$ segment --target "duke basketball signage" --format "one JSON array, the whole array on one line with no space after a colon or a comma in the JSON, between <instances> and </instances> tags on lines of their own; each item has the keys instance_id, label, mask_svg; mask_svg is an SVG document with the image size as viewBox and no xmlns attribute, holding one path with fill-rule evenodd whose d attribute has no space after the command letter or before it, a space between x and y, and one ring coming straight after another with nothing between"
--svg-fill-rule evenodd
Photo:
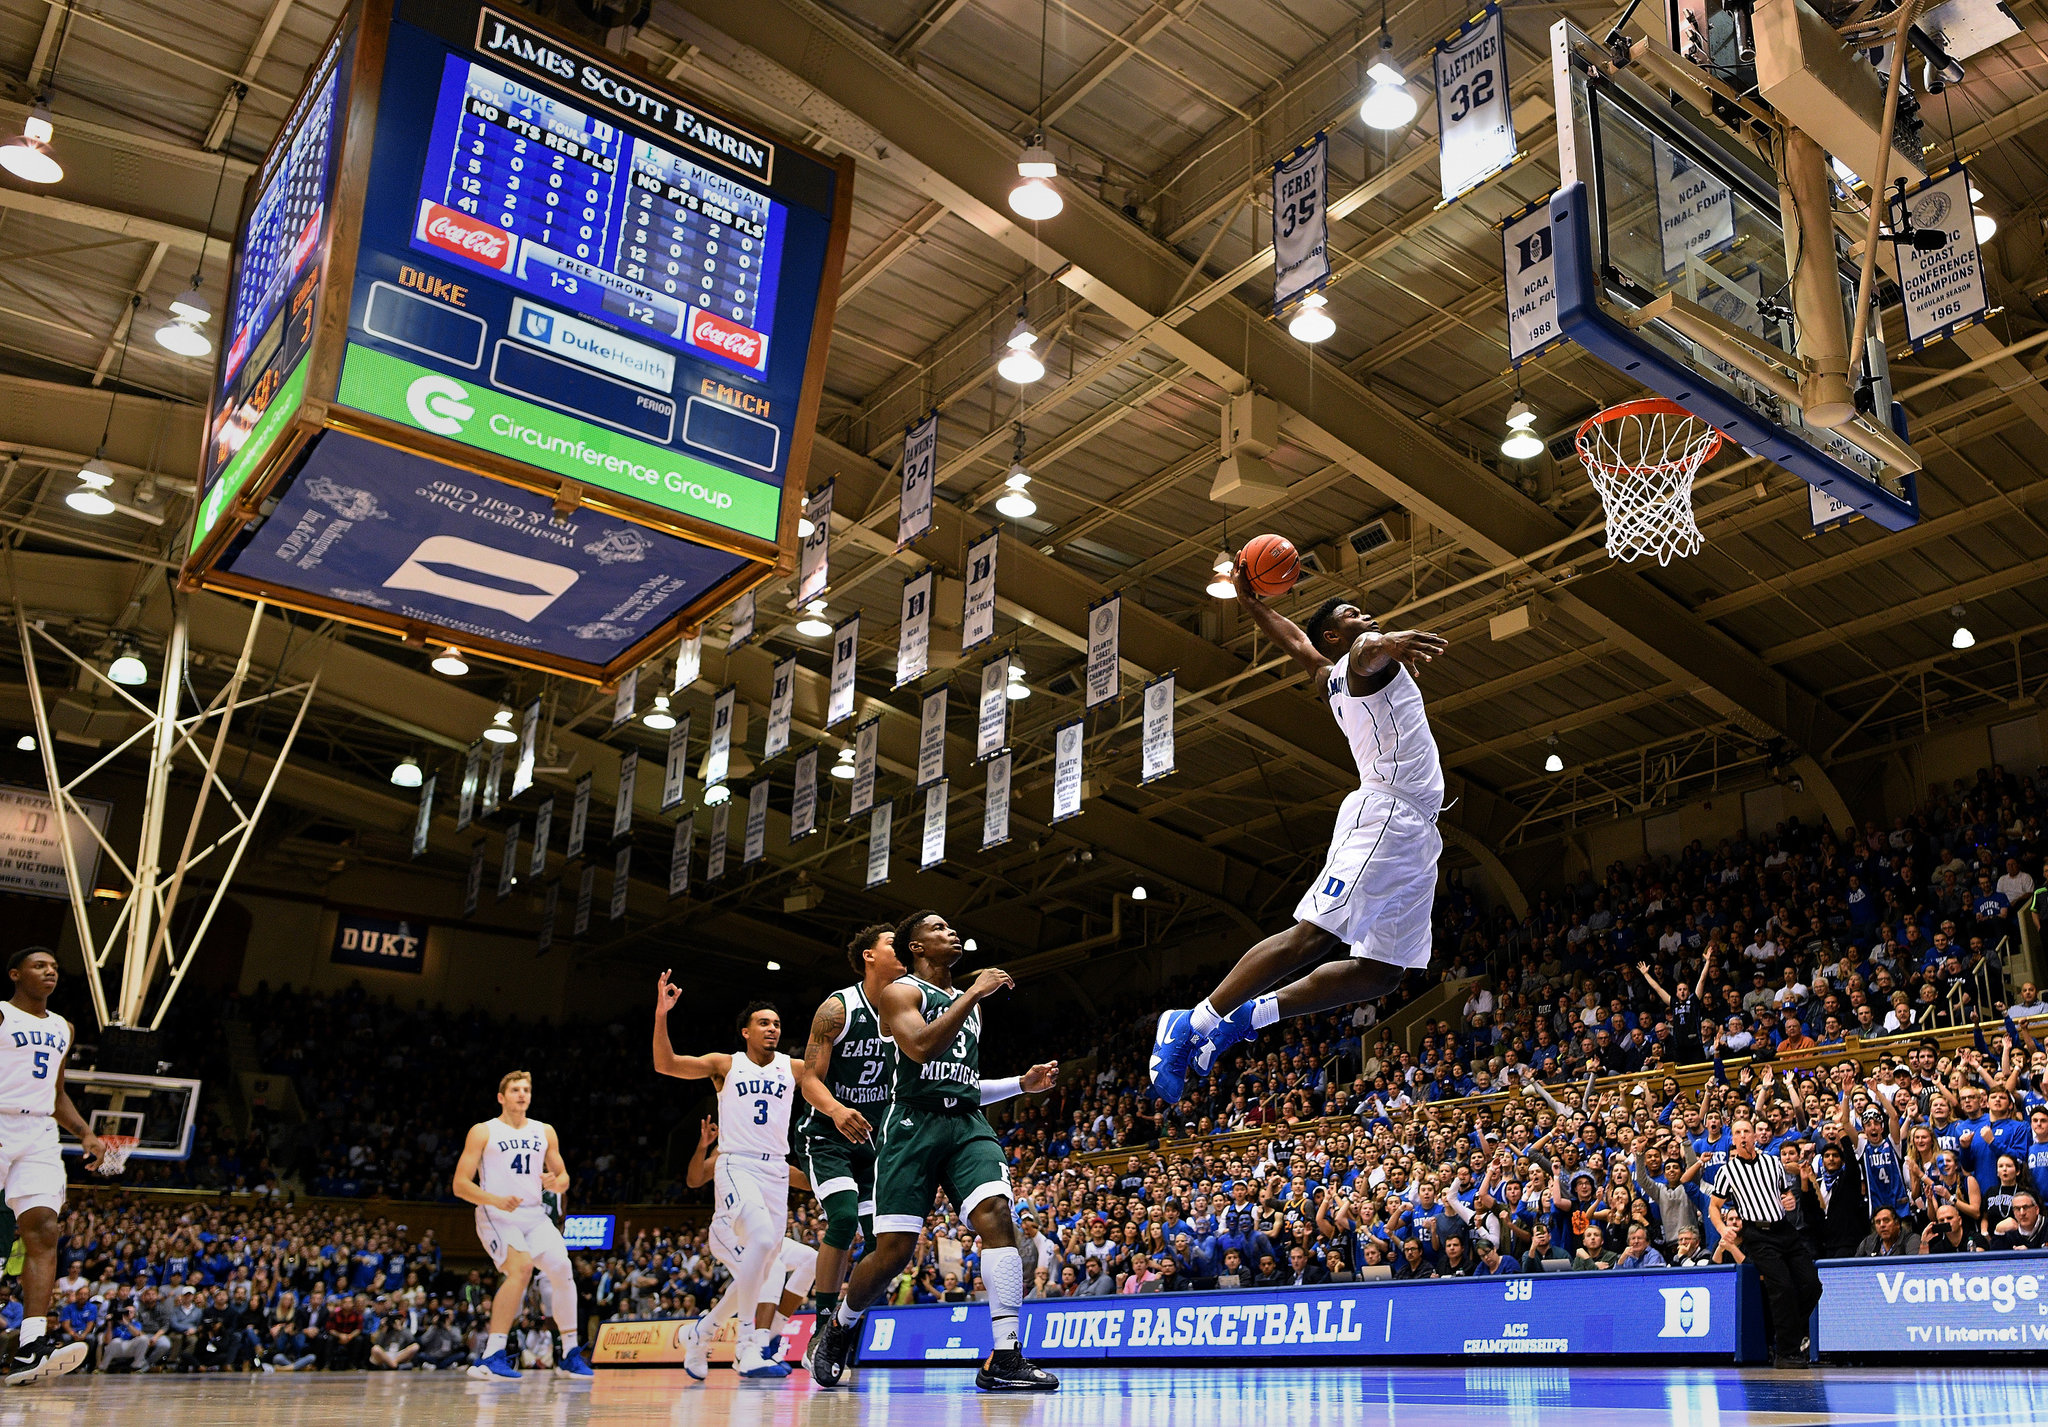
<instances>
[{"instance_id":1,"label":"duke basketball signage","mask_svg":"<svg viewBox=\"0 0 2048 1427\"><path fill-rule=\"evenodd\" d=\"M331 957L332 963L416 974L423 972L426 925L418 920L392 920L347 913L338 913Z\"/></svg>"}]
</instances>

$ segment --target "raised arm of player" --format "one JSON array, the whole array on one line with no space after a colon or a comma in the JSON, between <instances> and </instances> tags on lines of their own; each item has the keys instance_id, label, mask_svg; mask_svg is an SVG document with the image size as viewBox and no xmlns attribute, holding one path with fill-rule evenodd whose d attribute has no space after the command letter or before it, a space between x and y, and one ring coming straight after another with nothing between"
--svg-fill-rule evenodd
<instances>
[{"instance_id":1,"label":"raised arm of player","mask_svg":"<svg viewBox=\"0 0 2048 1427\"><path fill-rule=\"evenodd\" d=\"M480 1163L488 1138L485 1125L479 1122L469 1131L462 1154L454 1171L452 1191L457 1198L484 1207L494 1207L509 1212L519 1209L522 1202L514 1195L492 1195L482 1189L477 1178Z\"/></svg>"},{"instance_id":2,"label":"raised arm of player","mask_svg":"<svg viewBox=\"0 0 2048 1427\"><path fill-rule=\"evenodd\" d=\"M1414 630L1390 631L1366 630L1355 639L1348 653L1347 685L1353 696L1376 692L1390 682L1398 666L1413 669L1429 662L1447 647L1447 639L1430 631Z\"/></svg>"},{"instance_id":3,"label":"raised arm of player","mask_svg":"<svg viewBox=\"0 0 2048 1427\"><path fill-rule=\"evenodd\" d=\"M1302 664L1311 676L1318 675L1334 662L1318 651L1300 626L1271 608L1254 590L1240 560L1233 576L1240 603L1263 634Z\"/></svg>"},{"instance_id":4,"label":"raised arm of player","mask_svg":"<svg viewBox=\"0 0 2048 1427\"><path fill-rule=\"evenodd\" d=\"M69 1098L66 1088L63 1065L59 1063L54 1098L54 1118L60 1127L71 1132L79 1139L86 1168L96 1170L106 1147Z\"/></svg>"},{"instance_id":5,"label":"raised arm of player","mask_svg":"<svg viewBox=\"0 0 2048 1427\"><path fill-rule=\"evenodd\" d=\"M710 1182L714 1174L714 1162L718 1153L714 1148L718 1135L718 1128L714 1116L705 1116L700 1122L700 1140L686 1168L686 1185L690 1188L698 1188Z\"/></svg>"},{"instance_id":6,"label":"raised arm of player","mask_svg":"<svg viewBox=\"0 0 2048 1427\"><path fill-rule=\"evenodd\" d=\"M857 1143L867 1141L872 1136L872 1127L859 1110L844 1105L833 1095L823 1076L812 1069L807 1059L792 1061L791 1070L799 1090L808 1103L830 1118L844 1137Z\"/></svg>"},{"instance_id":7,"label":"raised arm of player","mask_svg":"<svg viewBox=\"0 0 2048 1427\"><path fill-rule=\"evenodd\" d=\"M664 970L658 981L652 1041L653 1063L657 1073L685 1079L713 1079L721 1082L730 1070L732 1057L729 1053L716 1052L706 1055L677 1055L672 1049L667 1022L668 1015L681 994L680 987L671 983L669 971Z\"/></svg>"},{"instance_id":8,"label":"raised arm of player","mask_svg":"<svg viewBox=\"0 0 2048 1427\"><path fill-rule=\"evenodd\" d=\"M560 1151L558 1137L552 1124L545 1127L547 1147L541 1178L541 1184L543 1189L565 1197L570 1186L571 1179Z\"/></svg>"},{"instance_id":9,"label":"raised arm of player","mask_svg":"<svg viewBox=\"0 0 2048 1427\"><path fill-rule=\"evenodd\" d=\"M915 987L898 982L884 988L875 1009L901 1052L920 1065L959 1034L974 1006L995 992L1015 984L1007 972L989 967L979 972L973 980L937 1018L928 1022L923 1018L921 994Z\"/></svg>"}]
</instances>

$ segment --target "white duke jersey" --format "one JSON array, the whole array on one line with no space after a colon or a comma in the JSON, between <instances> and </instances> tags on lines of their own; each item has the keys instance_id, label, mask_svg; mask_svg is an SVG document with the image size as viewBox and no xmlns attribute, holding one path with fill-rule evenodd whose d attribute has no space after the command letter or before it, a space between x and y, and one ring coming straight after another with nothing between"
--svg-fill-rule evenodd
<instances>
[{"instance_id":1,"label":"white duke jersey","mask_svg":"<svg viewBox=\"0 0 2048 1427\"><path fill-rule=\"evenodd\" d=\"M789 1123L797 1095L789 1055L777 1051L765 1067L754 1062L744 1051L734 1055L729 1072L718 1094L719 1149L724 1152L761 1157L785 1158L789 1151Z\"/></svg>"},{"instance_id":2,"label":"white duke jersey","mask_svg":"<svg viewBox=\"0 0 2048 1427\"><path fill-rule=\"evenodd\" d=\"M498 1117L484 1123L487 1139L478 1170L478 1185L487 1194L516 1196L523 1207L542 1205L542 1180L547 1152L547 1125L529 1117L523 1126L513 1127Z\"/></svg>"},{"instance_id":3,"label":"white duke jersey","mask_svg":"<svg viewBox=\"0 0 2048 1427\"><path fill-rule=\"evenodd\" d=\"M58 1075L72 1042L72 1028L67 1020L54 1012L40 1018L15 1006L11 1001L0 1001L0 1113L52 1116Z\"/></svg>"},{"instance_id":4,"label":"white duke jersey","mask_svg":"<svg viewBox=\"0 0 2048 1427\"><path fill-rule=\"evenodd\" d=\"M1445 785L1443 770L1418 685L1406 667L1396 666L1394 677L1375 693L1359 696L1348 692L1348 653L1326 672L1330 707L1353 752L1363 789L1388 791L1417 804L1426 815L1433 816L1441 809Z\"/></svg>"}]
</instances>

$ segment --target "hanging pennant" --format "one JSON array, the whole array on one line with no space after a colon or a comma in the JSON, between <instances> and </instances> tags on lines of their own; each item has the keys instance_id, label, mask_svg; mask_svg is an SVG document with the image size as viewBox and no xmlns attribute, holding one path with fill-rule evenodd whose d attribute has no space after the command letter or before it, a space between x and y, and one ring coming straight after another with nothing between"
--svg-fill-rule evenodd
<instances>
[{"instance_id":1,"label":"hanging pennant","mask_svg":"<svg viewBox=\"0 0 2048 1427\"><path fill-rule=\"evenodd\" d=\"M1898 278L1903 297L1906 334L1916 352L1984 318L1990 305L1970 194L1971 180L1967 170L1957 164L1905 193L1905 212L1913 229L1946 232L1949 243L1937 251L1920 251L1910 243L1895 243Z\"/></svg>"},{"instance_id":2,"label":"hanging pennant","mask_svg":"<svg viewBox=\"0 0 2048 1427\"><path fill-rule=\"evenodd\" d=\"M796 658L792 655L774 665L770 708L764 737L763 760L775 758L789 746L793 711Z\"/></svg>"},{"instance_id":3,"label":"hanging pennant","mask_svg":"<svg viewBox=\"0 0 2048 1427\"><path fill-rule=\"evenodd\" d=\"M632 826L635 793L640 760L637 753L625 752L621 756L611 836L612 841L628 836Z\"/></svg>"},{"instance_id":4,"label":"hanging pennant","mask_svg":"<svg viewBox=\"0 0 2048 1427\"><path fill-rule=\"evenodd\" d=\"M754 633L756 613L756 596L752 590L736 599L732 607L731 628L726 651L731 652L751 641Z\"/></svg>"},{"instance_id":5,"label":"hanging pennant","mask_svg":"<svg viewBox=\"0 0 2048 1427\"><path fill-rule=\"evenodd\" d=\"M499 805L499 794L503 781L506 744L493 742L489 750L480 801L480 815L486 817L495 813Z\"/></svg>"},{"instance_id":6,"label":"hanging pennant","mask_svg":"<svg viewBox=\"0 0 2048 1427\"><path fill-rule=\"evenodd\" d=\"M924 571L907 578L903 584L895 687L899 688L926 673L929 666L930 602L934 579L934 570L928 566Z\"/></svg>"},{"instance_id":7,"label":"hanging pennant","mask_svg":"<svg viewBox=\"0 0 2048 1427\"><path fill-rule=\"evenodd\" d=\"M963 597L962 652L979 647L995 636L996 574L1000 532L991 531L968 547L965 564L966 572Z\"/></svg>"},{"instance_id":8,"label":"hanging pennant","mask_svg":"<svg viewBox=\"0 0 2048 1427\"><path fill-rule=\"evenodd\" d=\"M619 848L615 861L614 872L608 920L619 921L625 918L630 888L630 867L632 848L630 843Z\"/></svg>"},{"instance_id":9,"label":"hanging pennant","mask_svg":"<svg viewBox=\"0 0 2048 1427\"><path fill-rule=\"evenodd\" d=\"M854 715L855 681L861 619L856 613L836 627L833 633L833 647L826 722L828 728Z\"/></svg>"},{"instance_id":10,"label":"hanging pennant","mask_svg":"<svg viewBox=\"0 0 2048 1427\"><path fill-rule=\"evenodd\" d=\"M764 778L753 784L749 791L744 833L742 865L750 865L762 859L765 853L765 831L769 807L770 781Z\"/></svg>"},{"instance_id":11,"label":"hanging pennant","mask_svg":"<svg viewBox=\"0 0 2048 1427\"><path fill-rule=\"evenodd\" d=\"M923 787L944 776L945 730L948 690L944 685L926 694L922 702L918 758L917 785Z\"/></svg>"},{"instance_id":12,"label":"hanging pennant","mask_svg":"<svg viewBox=\"0 0 2048 1427\"><path fill-rule=\"evenodd\" d=\"M1557 320L1557 292L1549 216L1549 194L1510 214L1502 223L1505 282L1510 362L1517 367L1565 341Z\"/></svg>"},{"instance_id":13,"label":"hanging pennant","mask_svg":"<svg viewBox=\"0 0 2048 1427\"><path fill-rule=\"evenodd\" d=\"M893 803L886 801L875 805L870 816L870 835L865 886L870 889L885 884L889 879L890 847L892 824Z\"/></svg>"},{"instance_id":14,"label":"hanging pennant","mask_svg":"<svg viewBox=\"0 0 2048 1427\"><path fill-rule=\"evenodd\" d=\"M1328 239L1327 194L1328 137L1320 133L1272 167L1272 231L1274 250L1274 313L1283 313L1328 281L1331 273Z\"/></svg>"},{"instance_id":15,"label":"hanging pennant","mask_svg":"<svg viewBox=\"0 0 2048 1427\"><path fill-rule=\"evenodd\" d=\"M536 958L545 956L551 951L558 912L559 883L552 883L546 888L543 911L537 933Z\"/></svg>"},{"instance_id":16,"label":"hanging pennant","mask_svg":"<svg viewBox=\"0 0 2048 1427\"><path fill-rule=\"evenodd\" d=\"M1009 840L1011 770L1013 754L1007 750L988 760L981 847L985 851Z\"/></svg>"},{"instance_id":17,"label":"hanging pennant","mask_svg":"<svg viewBox=\"0 0 2048 1427\"><path fill-rule=\"evenodd\" d=\"M811 493L805 506L805 515L811 526L811 533L801 540L799 555L799 575L795 603L801 605L823 596L829 583L829 562L832 512L836 477L819 491Z\"/></svg>"},{"instance_id":18,"label":"hanging pennant","mask_svg":"<svg viewBox=\"0 0 2048 1427\"><path fill-rule=\"evenodd\" d=\"M585 773L578 778L573 797L565 857L573 860L582 855L584 849L593 781L592 773Z\"/></svg>"},{"instance_id":19,"label":"hanging pennant","mask_svg":"<svg viewBox=\"0 0 2048 1427\"><path fill-rule=\"evenodd\" d=\"M466 883L464 913L465 917L476 915L479 905L484 869L486 841L480 838L474 844Z\"/></svg>"},{"instance_id":20,"label":"hanging pennant","mask_svg":"<svg viewBox=\"0 0 2048 1427\"><path fill-rule=\"evenodd\" d=\"M729 799L714 807L710 827L710 839L707 856L707 881L715 882L722 880L725 874L729 843L729 812L731 804Z\"/></svg>"},{"instance_id":21,"label":"hanging pennant","mask_svg":"<svg viewBox=\"0 0 2048 1427\"><path fill-rule=\"evenodd\" d=\"M935 410L907 431L904 444L897 542L898 550L927 533L932 523L938 416Z\"/></svg>"},{"instance_id":22,"label":"hanging pennant","mask_svg":"<svg viewBox=\"0 0 2048 1427\"><path fill-rule=\"evenodd\" d=\"M536 881L543 877L546 871L552 821L556 799L552 795L540 805L536 815L535 838L528 876Z\"/></svg>"},{"instance_id":23,"label":"hanging pennant","mask_svg":"<svg viewBox=\"0 0 2048 1427\"><path fill-rule=\"evenodd\" d=\"M790 842L794 843L816 830L817 777L818 747L814 745L797 758L795 767L794 782L790 821Z\"/></svg>"},{"instance_id":24,"label":"hanging pennant","mask_svg":"<svg viewBox=\"0 0 2048 1427\"><path fill-rule=\"evenodd\" d=\"M703 778L706 790L724 783L727 779L730 761L736 688L729 686L717 693L714 701L712 730Z\"/></svg>"},{"instance_id":25,"label":"hanging pennant","mask_svg":"<svg viewBox=\"0 0 2048 1427\"><path fill-rule=\"evenodd\" d=\"M623 674L617 685L610 727L615 730L633 718L637 708L637 688L639 671L637 667Z\"/></svg>"},{"instance_id":26,"label":"hanging pennant","mask_svg":"<svg viewBox=\"0 0 2048 1427\"><path fill-rule=\"evenodd\" d=\"M430 775L422 785L411 843L411 857L417 858L424 854L428 844L438 775Z\"/></svg>"},{"instance_id":27,"label":"hanging pennant","mask_svg":"<svg viewBox=\"0 0 2048 1427\"><path fill-rule=\"evenodd\" d=\"M1077 719L1055 731L1055 764L1053 786L1052 822L1057 823L1081 813L1081 801L1083 734L1082 720Z\"/></svg>"},{"instance_id":28,"label":"hanging pennant","mask_svg":"<svg viewBox=\"0 0 2048 1427\"><path fill-rule=\"evenodd\" d=\"M1007 718L1006 675L1011 659L1007 652L985 662L982 671L978 711L975 759L979 761L992 757L1007 746Z\"/></svg>"},{"instance_id":29,"label":"hanging pennant","mask_svg":"<svg viewBox=\"0 0 2048 1427\"><path fill-rule=\"evenodd\" d=\"M504 832L501 849L501 859L496 896L498 900L503 900L509 896L516 879L516 864L522 828L521 822L515 821Z\"/></svg>"},{"instance_id":30,"label":"hanging pennant","mask_svg":"<svg viewBox=\"0 0 2048 1427\"><path fill-rule=\"evenodd\" d=\"M476 740L467 749L460 786L456 827L457 832L466 830L472 822L481 785L482 752L483 746L482 740Z\"/></svg>"},{"instance_id":31,"label":"hanging pennant","mask_svg":"<svg viewBox=\"0 0 2048 1427\"><path fill-rule=\"evenodd\" d=\"M680 804L684 798L688 768L687 762L691 725L691 715L685 712L669 732L665 754L661 808L664 812Z\"/></svg>"},{"instance_id":32,"label":"hanging pennant","mask_svg":"<svg viewBox=\"0 0 2048 1427\"><path fill-rule=\"evenodd\" d=\"M682 637L678 646L673 683L671 692L682 692L697 682L701 678L702 630Z\"/></svg>"},{"instance_id":33,"label":"hanging pennant","mask_svg":"<svg viewBox=\"0 0 2048 1427\"><path fill-rule=\"evenodd\" d=\"M948 798L949 780L942 779L926 788L924 820L921 843L920 868L928 869L944 861L946 844L946 814Z\"/></svg>"},{"instance_id":34,"label":"hanging pennant","mask_svg":"<svg viewBox=\"0 0 2048 1427\"><path fill-rule=\"evenodd\" d=\"M594 897L595 864L585 864L581 870L571 934L580 938L587 933L590 923Z\"/></svg>"},{"instance_id":35,"label":"hanging pennant","mask_svg":"<svg viewBox=\"0 0 2048 1427\"><path fill-rule=\"evenodd\" d=\"M873 805L878 761L879 727L880 720L878 716L857 727L855 735L856 756L849 819L870 810Z\"/></svg>"},{"instance_id":36,"label":"hanging pennant","mask_svg":"<svg viewBox=\"0 0 2048 1427\"><path fill-rule=\"evenodd\" d=\"M527 705L522 718L518 755L514 769L510 797L517 798L532 786L535 768L538 730L541 722L541 699L536 697Z\"/></svg>"},{"instance_id":37,"label":"hanging pennant","mask_svg":"<svg viewBox=\"0 0 2048 1427\"><path fill-rule=\"evenodd\" d=\"M1091 709L1115 699L1120 691L1119 643L1121 595L1111 595L1090 607L1088 615L1088 639L1085 678L1086 685L1084 708Z\"/></svg>"},{"instance_id":38,"label":"hanging pennant","mask_svg":"<svg viewBox=\"0 0 2048 1427\"><path fill-rule=\"evenodd\" d=\"M1145 686L1143 702L1141 786L1175 772L1174 724L1176 683L1174 674L1168 672Z\"/></svg>"},{"instance_id":39,"label":"hanging pennant","mask_svg":"<svg viewBox=\"0 0 2048 1427\"><path fill-rule=\"evenodd\" d=\"M1500 6L1494 2L1434 49L1434 69L1439 128L1441 199L1447 204L1513 163L1517 150L1509 93L1504 26Z\"/></svg>"},{"instance_id":40,"label":"hanging pennant","mask_svg":"<svg viewBox=\"0 0 2048 1427\"><path fill-rule=\"evenodd\" d=\"M671 900L686 895L689 890L696 817L693 811L676 824L672 846L669 880L669 896Z\"/></svg>"}]
</instances>

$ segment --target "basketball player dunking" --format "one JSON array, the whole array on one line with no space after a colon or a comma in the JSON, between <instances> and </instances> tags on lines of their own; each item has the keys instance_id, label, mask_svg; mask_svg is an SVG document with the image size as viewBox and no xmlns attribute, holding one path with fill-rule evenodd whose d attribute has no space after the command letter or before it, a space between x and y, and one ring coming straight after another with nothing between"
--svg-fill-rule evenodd
<instances>
[{"instance_id":1,"label":"basketball player dunking","mask_svg":"<svg viewBox=\"0 0 2048 1427\"><path fill-rule=\"evenodd\" d=\"M66 1179L58 1134L59 1126L79 1137L87 1167L97 1167L105 1147L71 1102L64 1085L64 1061L74 1038L69 1021L47 1009L60 975L54 952L36 946L15 953L8 962L14 995L0 1006L0 1181L26 1255L19 1281L23 1310L17 1350L7 1364L5 1384L15 1387L68 1373L81 1366L90 1351L83 1341L57 1346L47 1332L47 1318L56 1272L60 1212L64 1204Z\"/></svg>"},{"instance_id":2,"label":"basketball player dunking","mask_svg":"<svg viewBox=\"0 0 2048 1427\"><path fill-rule=\"evenodd\" d=\"M545 1275L562 1342L562 1356L555 1370L574 1377L594 1375L579 1342L574 1275L566 1245L543 1200L544 1192L565 1197L570 1181L553 1127L528 1117L533 1085L529 1072L513 1070L501 1079L497 1095L501 1114L470 1128L451 1186L456 1197L476 1205L477 1235L503 1278L493 1299L484 1358L467 1370L473 1379L518 1379L523 1376L506 1344L536 1266Z\"/></svg>"},{"instance_id":3,"label":"basketball player dunking","mask_svg":"<svg viewBox=\"0 0 2048 1427\"><path fill-rule=\"evenodd\" d=\"M1250 948L1201 1005L1160 1016L1149 1066L1153 1089L1169 1105L1181 1099L1189 1069L1205 1077L1223 1051L1279 1020L1374 998L1393 990L1405 969L1426 966L1431 954L1431 916L1441 839L1436 823L1445 793L1442 767L1412 668L1429 662L1447 646L1442 636L1423 631L1386 632L1356 605L1340 597L1327 601L1300 627L1260 600L1240 565L1235 580L1240 601L1262 631L1308 670L1350 744L1362 783L1342 803L1325 865L1295 909L1296 925ZM1268 988L1320 960L1337 944L1350 944L1350 959L1321 966L1271 993Z\"/></svg>"},{"instance_id":4,"label":"basketball player dunking","mask_svg":"<svg viewBox=\"0 0 2048 1427\"><path fill-rule=\"evenodd\" d=\"M713 1249L734 1275L735 1304L756 1306L751 1322L743 1322L734 1367L748 1377L782 1377L790 1371L787 1365L769 1361L764 1350L771 1335L774 1307L768 1288L779 1268L788 1215L790 1117L797 1094L825 1114L848 1141L866 1140L872 1129L860 1111L841 1104L804 1063L778 1051L781 1027L779 1014L770 1002L753 1002L742 1011L737 1028L745 1046L742 1054L675 1055L671 1045L666 1019L682 991L664 970L659 979L653 1036L653 1062L658 1073L685 1079L711 1079L717 1092L721 1147L714 1170L716 1203L710 1237ZM701 1334L705 1327L701 1319L690 1332Z\"/></svg>"}]
</instances>

